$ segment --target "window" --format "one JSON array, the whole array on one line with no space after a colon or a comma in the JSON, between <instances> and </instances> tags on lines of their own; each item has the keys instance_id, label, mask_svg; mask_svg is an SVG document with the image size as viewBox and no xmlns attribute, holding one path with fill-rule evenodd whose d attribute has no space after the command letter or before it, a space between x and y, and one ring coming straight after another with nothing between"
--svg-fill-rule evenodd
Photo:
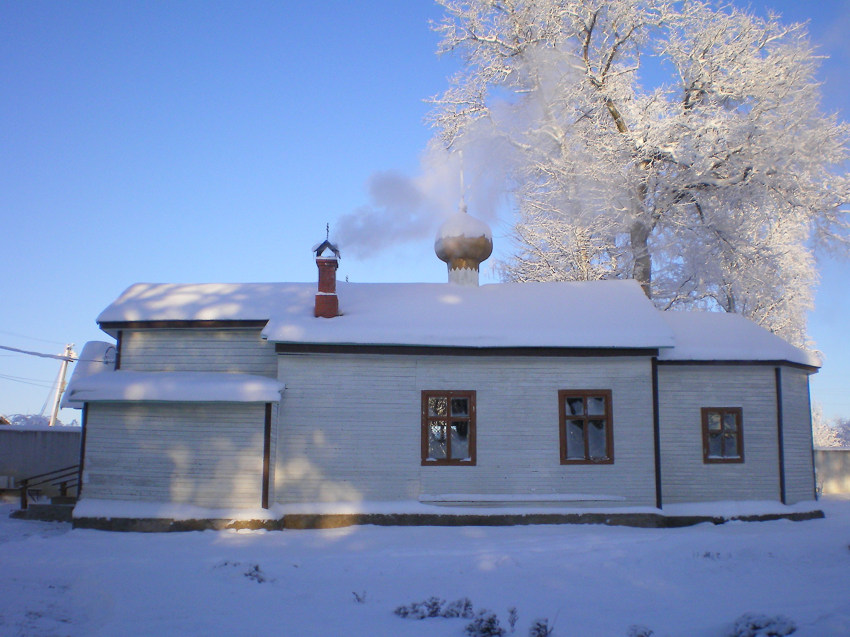
<instances>
[{"instance_id":1,"label":"window","mask_svg":"<svg viewBox=\"0 0 850 637\"><path fill-rule=\"evenodd\" d=\"M475 447L475 391L422 391L422 465L476 465Z\"/></svg>"},{"instance_id":2,"label":"window","mask_svg":"<svg viewBox=\"0 0 850 637\"><path fill-rule=\"evenodd\" d=\"M723 408L701 408L703 443L703 454L705 463L723 463L744 462L743 451L742 409L737 407L727 407Z\"/></svg>"},{"instance_id":3,"label":"window","mask_svg":"<svg viewBox=\"0 0 850 637\"><path fill-rule=\"evenodd\" d=\"M561 464L613 464L612 403L610 390L587 390L583 391L561 390L559 394L560 434L560 446Z\"/></svg>"}]
</instances>

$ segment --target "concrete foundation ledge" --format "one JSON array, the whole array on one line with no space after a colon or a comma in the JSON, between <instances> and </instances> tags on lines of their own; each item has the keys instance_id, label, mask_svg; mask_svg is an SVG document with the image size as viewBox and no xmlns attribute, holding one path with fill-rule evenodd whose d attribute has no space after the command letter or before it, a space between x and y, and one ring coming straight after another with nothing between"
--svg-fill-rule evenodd
<instances>
[{"instance_id":1,"label":"concrete foundation ledge","mask_svg":"<svg viewBox=\"0 0 850 637\"><path fill-rule=\"evenodd\" d=\"M72 528L127 532L177 532L215 530L240 530L244 529L253 530L280 530L284 528L281 520L254 519L250 520L216 519L181 519L177 520L166 518L109 518L87 517L74 517L72 521Z\"/></svg>"},{"instance_id":2,"label":"concrete foundation ledge","mask_svg":"<svg viewBox=\"0 0 850 637\"><path fill-rule=\"evenodd\" d=\"M659 513L504 513L482 514L405 513L289 513L278 519L194 519L75 517L72 523L74 528L130 532L170 532L235 529L266 530L292 530L329 529L360 525L393 526L505 526L551 524L595 524L649 528L679 528L703 523L722 524L733 521L754 522L783 520L802 521L825 518L824 512L818 509L803 511L726 516L708 515L667 515Z\"/></svg>"}]
</instances>

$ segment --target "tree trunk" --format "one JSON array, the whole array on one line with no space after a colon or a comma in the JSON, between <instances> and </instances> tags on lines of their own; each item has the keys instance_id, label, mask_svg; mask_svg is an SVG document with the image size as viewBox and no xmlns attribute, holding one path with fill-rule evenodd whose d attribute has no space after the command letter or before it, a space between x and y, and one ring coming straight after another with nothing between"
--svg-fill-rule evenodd
<instances>
[{"instance_id":1,"label":"tree trunk","mask_svg":"<svg viewBox=\"0 0 850 637\"><path fill-rule=\"evenodd\" d=\"M637 219L632 225L630 229L630 242L634 259L633 272L633 278L639 282L647 297L651 299L652 262L648 246L648 241L650 233L650 228Z\"/></svg>"}]
</instances>

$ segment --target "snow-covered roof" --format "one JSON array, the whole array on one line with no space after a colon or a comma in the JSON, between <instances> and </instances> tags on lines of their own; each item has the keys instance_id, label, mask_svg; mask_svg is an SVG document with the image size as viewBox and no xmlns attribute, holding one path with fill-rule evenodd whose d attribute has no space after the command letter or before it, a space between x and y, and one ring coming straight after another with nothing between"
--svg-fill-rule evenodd
<instances>
[{"instance_id":1,"label":"snow-covered roof","mask_svg":"<svg viewBox=\"0 0 850 637\"><path fill-rule=\"evenodd\" d=\"M661 361L784 361L817 367L821 364L815 355L797 348L741 316L714 312L659 312L634 281L615 280L589 282L505 283L477 287L440 283L337 283L341 316L330 319L313 317L316 283L137 284L129 288L97 317L100 324L140 321L246 320L264 322L263 337L273 342L304 344L399 345L449 347L478 347L659 348Z\"/></svg>"},{"instance_id":2,"label":"snow-covered roof","mask_svg":"<svg viewBox=\"0 0 850 637\"><path fill-rule=\"evenodd\" d=\"M277 402L285 386L274 378L245 374L205 372L141 372L120 370L107 373L103 373L77 379L73 377L66 391L67 398L73 407L86 402L109 401L204 402Z\"/></svg>"},{"instance_id":3,"label":"snow-covered roof","mask_svg":"<svg viewBox=\"0 0 850 637\"><path fill-rule=\"evenodd\" d=\"M293 343L489 347L653 348L673 346L672 333L635 281L603 281L590 283L505 283L477 287L448 284L361 284L338 282L337 289L342 316L329 319L313 317L316 284L213 284L177 285L138 284L131 287L97 318L100 323L135 321L199 320L268 320L262 336L272 341Z\"/></svg>"},{"instance_id":4,"label":"snow-covered roof","mask_svg":"<svg viewBox=\"0 0 850 637\"><path fill-rule=\"evenodd\" d=\"M785 361L819 368L821 362L816 355L793 346L781 338L740 315L716 312L669 311L660 313L673 332L675 343L675 348L660 351L659 360L682 361Z\"/></svg>"},{"instance_id":5,"label":"snow-covered roof","mask_svg":"<svg viewBox=\"0 0 850 637\"><path fill-rule=\"evenodd\" d=\"M125 290L120 297L97 316L97 323L137 321L200 320L268 320L275 312L286 311L287 306L294 306L296 312L312 302L316 291L316 284L296 283L229 283L173 284L137 283Z\"/></svg>"},{"instance_id":6,"label":"snow-covered roof","mask_svg":"<svg viewBox=\"0 0 850 637\"><path fill-rule=\"evenodd\" d=\"M342 317L303 320L303 313L273 315L263 334L271 341L298 343L335 343L467 347L655 348L673 346L672 334L634 281L606 281L593 283L506 283L478 287L447 284L341 284L338 289ZM312 300L308 312L312 313Z\"/></svg>"}]
</instances>

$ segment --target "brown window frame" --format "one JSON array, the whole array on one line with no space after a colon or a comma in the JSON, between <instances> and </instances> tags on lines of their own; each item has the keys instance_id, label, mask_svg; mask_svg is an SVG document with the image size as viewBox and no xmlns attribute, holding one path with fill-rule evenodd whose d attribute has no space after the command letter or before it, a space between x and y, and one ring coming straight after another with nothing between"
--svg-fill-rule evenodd
<instances>
[{"instance_id":1,"label":"brown window frame","mask_svg":"<svg viewBox=\"0 0 850 637\"><path fill-rule=\"evenodd\" d=\"M703 446L703 460L704 464L719 464L740 463L744 463L744 448L742 407L701 407L701 422ZM735 432L737 455L731 456L724 455L718 456L711 456L710 453L708 420L711 413L719 413L722 423L724 414L734 414L736 417L736 432ZM725 452L725 445L721 436L721 450Z\"/></svg>"},{"instance_id":2,"label":"brown window frame","mask_svg":"<svg viewBox=\"0 0 850 637\"><path fill-rule=\"evenodd\" d=\"M614 464L613 415L612 390L558 390L559 408L560 463L563 465ZM566 430L567 420L582 420L586 423L591 420L601 420L605 421L606 458L589 458L589 437L584 434L584 458L567 458L567 434ZM565 407L566 398L582 398L584 402L584 414L578 416L570 414L568 419ZM601 417L597 414L591 415L587 413L587 399L594 397L605 397L605 412Z\"/></svg>"},{"instance_id":3,"label":"brown window frame","mask_svg":"<svg viewBox=\"0 0 850 637\"><path fill-rule=\"evenodd\" d=\"M472 390L422 390L421 395L421 466L476 466L476 392ZM467 422L468 426L468 457L463 459L451 459L451 436L447 435L447 459L435 459L429 458L429 432L432 421L447 421L446 428L450 429L453 423ZM469 402L469 413L466 417L453 416L449 413L443 416L430 416L428 412L428 403L430 398L446 398L450 413L451 398L467 398Z\"/></svg>"}]
</instances>

